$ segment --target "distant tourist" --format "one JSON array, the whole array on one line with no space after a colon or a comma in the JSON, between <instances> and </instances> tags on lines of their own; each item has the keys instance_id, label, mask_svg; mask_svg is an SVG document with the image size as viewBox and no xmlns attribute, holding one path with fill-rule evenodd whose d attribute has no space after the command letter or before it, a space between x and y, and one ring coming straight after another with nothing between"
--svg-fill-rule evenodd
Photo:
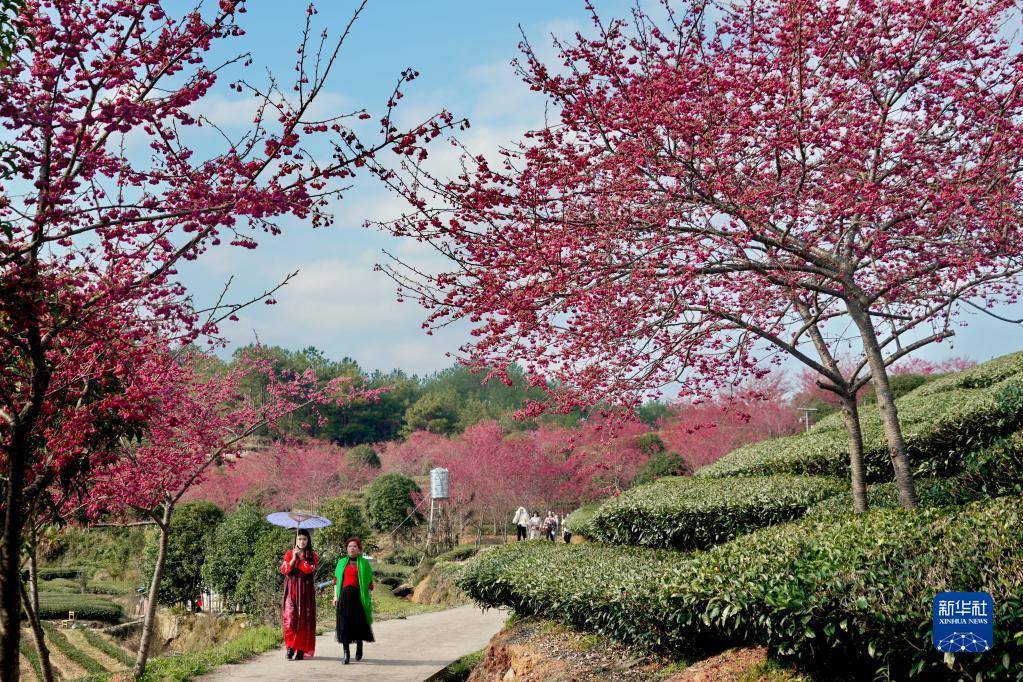
<instances>
[{"instance_id":1,"label":"distant tourist","mask_svg":"<svg viewBox=\"0 0 1023 682\"><path fill-rule=\"evenodd\" d=\"M516 511L513 517L513 522L516 526L517 532L517 542L526 539L527 535L527 527L529 520L529 516L528 512L524 506L520 506Z\"/></svg>"},{"instance_id":2,"label":"distant tourist","mask_svg":"<svg viewBox=\"0 0 1023 682\"><path fill-rule=\"evenodd\" d=\"M558 523L557 517L553 512L549 510L543 524L544 536L553 543L555 541Z\"/></svg>"},{"instance_id":3,"label":"distant tourist","mask_svg":"<svg viewBox=\"0 0 1023 682\"><path fill-rule=\"evenodd\" d=\"M534 512L533 516L529 520L527 525L528 533L528 539L533 540L538 538L539 536L542 523L539 516L539 512Z\"/></svg>"},{"instance_id":4,"label":"distant tourist","mask_svg":"<svg viewBox=\"0 0 1023 682\"><path fill-rule=\"evenodd\" d=\"M343 646L343 664L350 664L350 643L354 641L356 645L356 662L363 659L363 642L375 642L371 627L372 621L372 604L370 592L374 589L372 567L362 552L361 538L353 537L346 542L346 556L342 556L338 562L336 570L335 594L333 603L336 607L336 638Z\"/></svg>"},{"instance_id":5,"label":"distant tourist","mask_svg":"<svg viewBox=\"0 0 1023 682\"><path fill-rule=\"evenodd\" d=\"M565 544L571 544L572 532L564 519L562 522L562 537Z\"/></svg>"},{"instance_id":6,"label":"distant tourist","mask_svg":"<svg viewBox=\"0 0 1023 682\"><path fill-rule=\"evenodd\" d=\"M296 534L295 546L285 553L280 572L285 575L282 620L287 660L301 660L307 655L314 656L316 633L316 606L314 581L318 563L318 556L313 549L311 537L308 530L302 529Z\"/></svg>"}]
</instances>

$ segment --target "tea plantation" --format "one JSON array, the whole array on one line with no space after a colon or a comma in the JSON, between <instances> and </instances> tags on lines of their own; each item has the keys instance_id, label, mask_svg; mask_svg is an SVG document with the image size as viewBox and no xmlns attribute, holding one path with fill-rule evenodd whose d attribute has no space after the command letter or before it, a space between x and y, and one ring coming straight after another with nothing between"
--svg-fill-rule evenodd
<instances>
[{"instance_id":1,"label":"tea plantation","mask_svg":"<svg viewBox=\"0 0 1023 682\"><path fill-rule=\"evenodd\" d=\"M844 430L839 417L823 420L808 433L744 446L689 478L664 478L568 517L567 525L591 541L577 546L527 541L483 552L463 569L460 585L477 603L509 606L522 614L541 614L636 645L689 657L709 655L733 645L766 645L773 656L828 679L1023 679L1023 408L1023 353L1017 353L923 385L897 400L922 505L912 513L899 509L877 410L868 404L862 417L870 481L868 514L852 515L848 489ZM932 598L941 591L987 591L995 599L996 645L985 653L942 654L931 643Z\"/></svg>"}]
</instances>

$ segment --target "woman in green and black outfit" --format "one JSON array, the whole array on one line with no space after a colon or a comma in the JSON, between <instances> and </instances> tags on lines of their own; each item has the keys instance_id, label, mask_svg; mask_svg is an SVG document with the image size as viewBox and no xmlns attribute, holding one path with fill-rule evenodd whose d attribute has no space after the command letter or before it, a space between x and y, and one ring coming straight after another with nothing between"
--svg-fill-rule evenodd
<instances>
[{"instance_id":1,"label":"woman in green and black outfit","mask_svg":"<svg viewBox=\"0 0 1023 682\"><path fill-rule=\"evenodd\" d=\"M372 620L372 603L370 593L373 589L372 569L369 562L362 554L362 547L360 538L352 537L346 543L347 556L342 557L337 564L334 604L336 608L336 637L338 642L342 643L344 651L343 664L348 664L350 660L350 642L356 642L356 661L363 659L363 641L374 642L371 626Z\"/></svg>"}]
</instances>

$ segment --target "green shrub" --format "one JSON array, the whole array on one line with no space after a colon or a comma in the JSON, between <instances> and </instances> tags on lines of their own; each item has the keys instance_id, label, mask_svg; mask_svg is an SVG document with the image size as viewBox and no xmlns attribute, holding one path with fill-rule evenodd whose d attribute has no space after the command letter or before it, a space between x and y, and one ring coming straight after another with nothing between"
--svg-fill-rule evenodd
<instances>
[{"instance_id":1,"label":"green shrub","mask_svg":"<svg viewBox=\"0 0 1023 682\"><path fill-rule=\"evenodd\" d=\"M1023 353L1016 353L958 373L949 374L919 387L896 401L909 459L917 476L946 476L958 473L971 464L967 453L978 451L1023 426ZM786 473L846 476L848 471L847 436L839 416L831 416L821 421L807 433L753 443L733 451L713 464L696 472L697 477L716 477ZM885 437L876 405L864 405L861 410L865 470L868 480L878 482L892 479L892 470Z\"/></svg>"},{"instance_id":2,"label":"green shrub","mask_svg":"<svg viewBox=\"0 0 1023 682\"><path fill-rule=\"evenodd\" d=\"M833 676L836 669L855 679L929 677L992 679L1023 679L1023 533L1023 499L1008 497L958 507L873 511L866 514L806 519L757 531L707 551L690 554L630 547L522 543L483 551L463 568L459 586L483 606L509 605L522 615L540 614L599 631L618 640L680 653L703 653L736 643L763 644L775 655ZM941 591L985 591L991 593L997 606L999 635L993 650L981 656L947 657L934 650L930 640L932 598Z\"/></svg>"},{"instance_id":3,"label":"green shrub","mask_svg":"<svg viewBox=\"0 0 1023 682\"><path fill-rule=\"evenodd\" d=\"M285 552L294 546L295 534L293 530L272 526L256 540L252 553L234 591L234 597L243 610L261 622L275 624L279 621L279 612L284 577L280 571Z\"/></svg>"},{"instance_id":4,"label":"green shrub","mask_svg":"<svg viewBox=\"0 0 1023 682\"><path fill-rule=\"evenodd\" d=\"M246 631L234 640L214 648L177 656L161 657L150 661L142 678L143 682L185 681L206 673L222 665L239 662L280 646L283 640L280 629L266 626L261 626Z\"/></svg>"},{"instance_id":5,"label":"green shrub","mask_svg":"<svg viewBox=\"0 0 1023 682\"><path fill-rule=\"evenodd\" d=\"M58 620L67 619L69 611L75 611L77 620L94 620L115 623L121 619L123 611L120 605L100 596L81 594L60 594L40 593L39 597L40 615L41 620Z\"/></svg>"},{"instance_id":6,"label":"green shrub","mask_svg":"<svg viewBox=\"0 0 1023 682\"><path fill-rule=\"evenodd\" d=\"M65 656L92 675L101 675L107 673L106 668L100 663L81 650L74 646L60 630L44 622L43 626L47 642L51 644Z\"/></svg>"},{"instance_id":7,"label":"green shrub","mask_svg":"<svg viewBox=\"0 0 1023 682\"><path fill-rule=\"evenodd\" d=\"M662 450L651 455L650 459L642 466L632 482L635 486L650 483L659 478L670 476L687 476L693 474L690 465L682 456L675 452L666 450Z\"/></svg>"},{"instance_id":8,"label":"green shrub","mask_svg":"<svg viewBox=\"0 0 1023 682\"><path fill-rule=\"evenodd\" d=\"M206 552L206 559L202 567L203 582L219 593L230 603L235 601L235 593L244 572L249 564L258 539L273 527L265 519L266 511L252 504L242 504L233 511L227 514L217 526L210 545Z\"/></svg>"},{"instance_id":9,"label":"green shrub","mask_svg":"<svg viewBox=\"0 0 1023 682\"><path fill-rule=\"evenodd\" d=\"M323 502L318 509L318 513L330 520L332 525L315 531L314 545L322 560L328 560L335 561L345 551L344 546L347 539L354 536L365 539L371 531L361 508L357 503L346 497L336 497Z\"/></svg>"},{"instance_id":10,"label":"green shrub","mask_svg":"<svg viewBox=\"0 0 1023 682\"><path fill-rule=\"evenodd\" d=\"M375 468L380 468L381 464L378 454L373 447L367 444L360 444L347 451L347 459L352 463L356 465L363 465Z\"/></svg>"},{"instance_id":11,"label":"green shrub","mask_svg":"<svg viewBox=\"0 0 1023 682\"><path fill-rule=\"evenodd\" d=\"M842 492L847 487L842 480L819 477L769 476L760 478L699 479L680 477L660 479L654 483L634 488L606 502L598 509L591 522L594 539L610 543L682 549L707 548L762 527L788 521L803 515L809 506Z\"/></svg>"},{"instance_id":12,"label":"green shrub","mask_svg":"<svg viewBox=\"0 0 1023 682\"><path fill-rule=\"evenodd\" d=\"M419 564L423 557L423 551L414 547L409 546L396 549L387 559L390 563L401 564L407 566L415 566Z\"/></svg>"},{"instance_id":13,"label":"green shrub","mask_svg":"<svg viewBox=\"0 0 1023 682\"><path fill-rule=\"evenodd\" d=\"M563 523L563 527L573 534L586 538L593 538L595 531L592 525L592 521L594 516L602 504L599 502L591 502L584 505L567 515Z\"/></svg>"},{"instance_id":14,"label":"green shrub","mask_svg":"<svg viewBox=\"0 0 1023 682\"><path fill-rule=\"evenodd\" d=\"M401 474L392 472L377 477L368 487L365 494L365 512L371 526L378 531L390 532L403 523L415 525L424 519L418 511L413 511L415 507L412 497L412 492L420 492L418 485L411 479ZM412 513L408 521L404 520Z\"/></svg>"},{"instance_id":15,"label":"green shrub","mask_svg":"<svg viewBox=\"0 0 1023 682\"><path fill-rule=\"evenodd\" d=\"M169 606L184 602L195 601L203 589L202 570L215 536L216 529L224 517L222 510L212 503L202 499L181 504L174 509L171 519L164 570L158 596L159 603ZM159 535L154 533L147 545L142 567L142 576L148 582L153 574L159 547Z\"/></svg>"}]
</instances>

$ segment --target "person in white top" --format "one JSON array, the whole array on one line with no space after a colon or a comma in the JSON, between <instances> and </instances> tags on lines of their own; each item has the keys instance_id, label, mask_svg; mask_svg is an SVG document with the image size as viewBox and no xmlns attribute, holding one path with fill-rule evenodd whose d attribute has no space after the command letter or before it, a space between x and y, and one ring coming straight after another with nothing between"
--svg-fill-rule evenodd
<instances>
[{"instance_id":1,"label":"person in white top","mask_svg":"<svg viewBox=\"0 0 1023 682\"><path fill-rule=\"evenodd\" d=\"M529 516L528 512L524 506L520 506L513 517L513 522L516 526L517 532L517 542L526 539L527 535L527 527L529 520Z\"/></svg>"},{"instance_id":2,"label":"person in white top","mask_svg":"<svg viewBox=\"0 0 1023 682\"><path fill-rule=\"evenodd\" d=\"M537 511L529 520L527 525L528 535L528 539L533 540L539 537L541 525L541 520Z\"/></svg>"}]
</instances>

